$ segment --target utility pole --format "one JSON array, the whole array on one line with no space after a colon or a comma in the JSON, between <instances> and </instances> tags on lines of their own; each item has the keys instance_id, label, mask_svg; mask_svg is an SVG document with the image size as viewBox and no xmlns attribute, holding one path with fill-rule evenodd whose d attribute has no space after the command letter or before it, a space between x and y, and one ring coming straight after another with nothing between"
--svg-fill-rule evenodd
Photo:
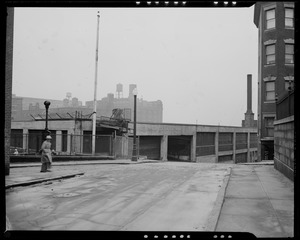
<instances>
[{"instance_id":1,"label":"utility pole","mask_svg":"<svg viewBox=\"0 0 300 240\"><path fill-rule=\"evenodd\" d=\"M99 33L99 23L100 15L98 10L97 17L97 28L96 45L96 49L95 68L95 72L94 91L94 102L93 117L92 136L92 155L95 155L96 132L96 128L97 104L97 85L98 61L98 51Z\"/></svg>"}]
</instances>

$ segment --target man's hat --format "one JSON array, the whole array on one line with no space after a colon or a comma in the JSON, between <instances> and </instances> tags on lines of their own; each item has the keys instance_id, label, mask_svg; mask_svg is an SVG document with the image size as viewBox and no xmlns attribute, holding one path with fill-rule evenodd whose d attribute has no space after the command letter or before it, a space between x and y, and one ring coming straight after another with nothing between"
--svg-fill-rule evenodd
<instances>
[{"instance_id":1,"label":"man's hat","mask_svg":"<svg viewBox=\"0 0 300 240\"><path fill-rule=\"evenodd\" d=\"M53 138L49 135L47 135L46 138L47 140L51 140Z\"/></svg>"}]
</instances>

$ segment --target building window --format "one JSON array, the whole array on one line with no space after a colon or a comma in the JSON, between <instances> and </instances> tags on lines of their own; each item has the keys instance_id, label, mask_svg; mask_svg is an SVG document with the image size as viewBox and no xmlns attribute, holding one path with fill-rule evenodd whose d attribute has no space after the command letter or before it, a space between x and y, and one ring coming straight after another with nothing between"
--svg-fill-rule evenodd
<instances>
[{"instance_id":1,"label":"building window","mask_svg":"<svg viewBox=\"0 0 300 240\"><path fill-rule=\"evenodd\" d=\"M266 101L274 101L275 99L275 82L273 81L269 81L271 82L266 82L265 85L266 97Z\"/></svg>"},{"instance_id":2,"label":"building window","mask_svg":"<svg viewBox=\"0 0 300 240\"><path fill-rule=\"evenodd\" d=\"M294 44L285 44L285 63L288 64L294 64Z\"/></svg>"},{"instance_id":3,"label":"building window","mask_svg":"<svg viewBox=\"0 0 300 240\"><path fill-rule=\"evenodd\" d=\"M275 44L270 44L272 45L267 45L266 48L266 64L275 64Z\"/></svg>"},{"instance_id":4,"label":"building window","mask_svg":"<svg viewBox=\"0 0 300 240\"><path fill-rule=\"evenodd\" d=\"M269 9L271 10L267 10L266 13L266 29L271 29L275 28L275 9Z\"/></svg>"},{"instance_id":5,"label":"building window","mask_svg":"<svg viewBox=\"0 0 300 240\"><path fill-rule=\"evenodd\" d=\"M266 136L269 137L273 137L274 135L274 117L265 117L265 121L263 122L265 122Z\"/></svg>"},{"instance_id":6,"label":"building window","mask_svg":"<svg viewBox=\"0 0 300 240\"><path fill-rule=\"evenodd\" d=\"M294 9L292 8L285 8L285 26L287 27L294 28Z\"/></svg>"},{"instance_id":7,"label":"building window","mask_svg":"<svg viewBox=\"0 0 300 240\"><path fill-rule=\"evenodd\" d=\"M285 90L288 91L294 89L294 81L293 80L291 81L285 81Z\"/></svg>"}]
</instances>

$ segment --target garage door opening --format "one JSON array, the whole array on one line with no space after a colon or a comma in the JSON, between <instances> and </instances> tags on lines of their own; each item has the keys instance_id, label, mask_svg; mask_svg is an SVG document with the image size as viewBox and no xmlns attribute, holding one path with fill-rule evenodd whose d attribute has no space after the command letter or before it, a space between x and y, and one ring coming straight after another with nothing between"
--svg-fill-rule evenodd
<instances>
[{"instance_id":1,"label":"garage door opening","mask_svg":"<svg viewBox=\"0 0 300 240\"><path fill-rule=\"evenodd\" d=\"M168 160L171 161L191 161L191 144L192 136L169 136L168 139Z\"/></svg>"},{"instance_id":2,"label":"garage door opening","mask_svg":"<svg viewBox=\"0 0 300 240\"><path fill-rule=\"evenodd\" d=\"M139 153L140 157L144 157L143 156L147 157L147 159L158 160L160 160L161 142L161 137L159 136L140 136L139 139L140 140L139 147Z\"/></svg>"}]
</instances>

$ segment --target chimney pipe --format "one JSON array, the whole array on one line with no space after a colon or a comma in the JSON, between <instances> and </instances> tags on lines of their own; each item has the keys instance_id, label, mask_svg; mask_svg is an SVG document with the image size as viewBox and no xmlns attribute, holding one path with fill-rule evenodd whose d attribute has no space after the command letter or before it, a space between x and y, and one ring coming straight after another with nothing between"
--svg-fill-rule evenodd
<instances>
[{"instance_id":1,"label":"chimney pipe","mask_svg":"<svg viewBox=\"0 0 300 240\"><path fill-rule=\"evenodd\" d=\"M252 113L252 76L251 74L247 74L247 113Z\"/></svg>"}]
</instances>

